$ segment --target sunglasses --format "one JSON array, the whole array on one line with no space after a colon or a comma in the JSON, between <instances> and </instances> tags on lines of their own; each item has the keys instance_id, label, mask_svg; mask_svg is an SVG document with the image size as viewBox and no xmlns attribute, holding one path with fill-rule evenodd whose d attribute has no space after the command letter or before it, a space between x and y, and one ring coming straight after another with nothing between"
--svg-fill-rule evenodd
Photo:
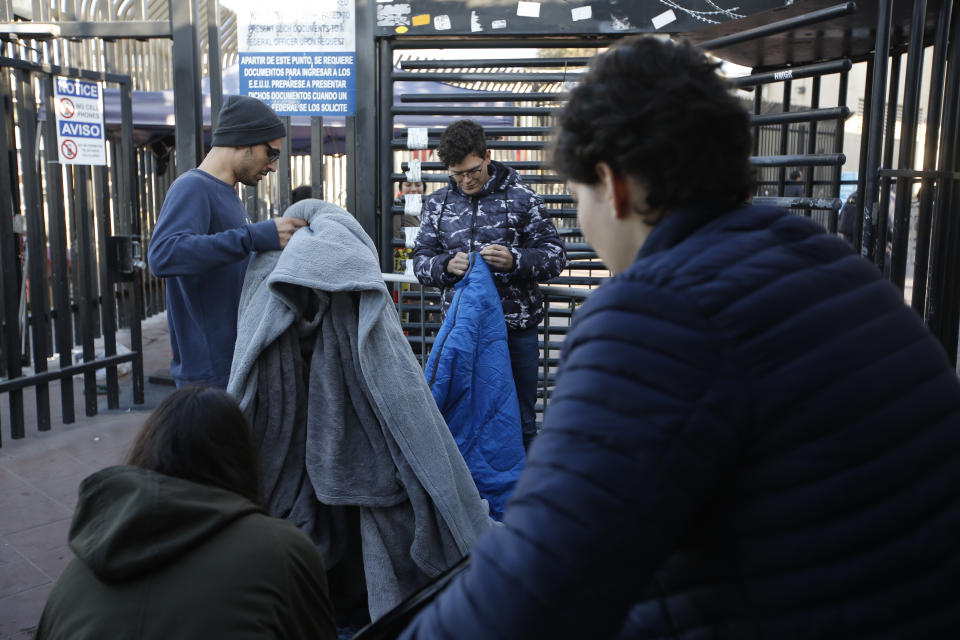
<instances>
[{"instance_id":1,"label":"sunglasses","mask_svg":"<svg viewBox=\"0 0 960 640\"><path fill-rule=\"evenodd\" d=\"M273 147L267 143L260 143L266 148L267 152L267 157L268 163L272 164L279 159L281 154L281 150Z\"/></svg>"}]
</instances>

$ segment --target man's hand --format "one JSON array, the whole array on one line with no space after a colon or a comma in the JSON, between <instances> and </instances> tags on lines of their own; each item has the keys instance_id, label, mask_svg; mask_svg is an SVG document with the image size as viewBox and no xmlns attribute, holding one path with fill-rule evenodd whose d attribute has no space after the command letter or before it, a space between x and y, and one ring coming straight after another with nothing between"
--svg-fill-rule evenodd
<instances>
[{"instance_id":1,"label":"man's hand","mask_svg":"<svg viewBox=\"0 0 960 640\"><path fill-rule=\"evenodd\" d=\"M280 244L282 250L287 244L289 240L296 230L307 225L307 221L301 218L290 217L284 218L274 218L278 233Z\"/></svg>"},{"instance_id":2,"label":"man's hand","mask_svg":"<svg viewBox=\"0 0 960 640\"><path fill-rule=\"evenodd\" d=\"M514 256L507 247L496 244L492 244L485 247L481 250L480 254L489 266L495 270L505 272L512 271L514 264Z\"/></svg>"},{"instance_id":3,"label":"man's hand","mask_svg":"<svg viewBox=\"0 0 960 640\"><path fill-rule=\"evenodd\" d=\"M467 254L463 252L457 252L448 262L446 266L446 271L458 277L462 276L466 273L469 263Z\"/></svg>"}]
</instances>

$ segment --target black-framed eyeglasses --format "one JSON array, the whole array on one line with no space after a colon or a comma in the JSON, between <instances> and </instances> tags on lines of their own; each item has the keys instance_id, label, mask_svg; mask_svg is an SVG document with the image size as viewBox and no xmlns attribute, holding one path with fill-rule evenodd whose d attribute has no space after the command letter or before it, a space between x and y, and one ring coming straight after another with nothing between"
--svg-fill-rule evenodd
<instances>
[{"instance_id":1,"label":"black-framed eyeglasses","mask_svg":"<svg viewBox=\"0 0 960 640\"><path fill-rule=\"evenodd\" d=\"M484 161L477 165L476 167L461 171L450 172L449 176L453 179L458 182L464 178L475 178L479 176L484 166Z\"/></svg>"},{"instance_id":2,"label":"black-framed eyeglasses","mask_svg":"<svg viewBox=\"0 0 960 640\"><path fill-rule=\"evenodd\" d=\"M281 154L281 149L275 148L265 142L261 144L266 148L267 152L267 159L269 164L273 163L279 159Z\"/></svg>"}]
</instances>

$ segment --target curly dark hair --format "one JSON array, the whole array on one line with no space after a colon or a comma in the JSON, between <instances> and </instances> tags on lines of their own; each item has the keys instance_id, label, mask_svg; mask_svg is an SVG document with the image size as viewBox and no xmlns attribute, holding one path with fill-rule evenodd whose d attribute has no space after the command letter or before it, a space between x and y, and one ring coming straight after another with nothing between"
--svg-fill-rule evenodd
<instances>
[{"instance_id":1,"label":"curly dark hair","mask_svg":"<svg viewBox=\"0 0 960 640\"><path fill-rule=\"evenodd\" d=\"M711 62L703 52L687 42L680 43L649 37L627 37L596 58L559 113L556 134L552 149L552 165L562 177L593 186L599 182L596 165L605 161L615 172L635 177L648 191L647 204L662 217L682 205L705 205L727 210L748 200L754 182L749 160L752 145L749 115L730 91L730 85L717 71L718 64Z\"/></svg>"},{"instance_id":2,"label":"curly dark hair","mask_svg":"<svg viewBox=\"0 0 960 640\"><path fill-rule=\"evenodd\" d=\"M474 121L466 119L454 122L446 128L440 139L437 149L437 154L440 160L447 166L458 164L472 153L484 158L487 150L485 133L483 127Z\"/></svg>"}]
</instances>

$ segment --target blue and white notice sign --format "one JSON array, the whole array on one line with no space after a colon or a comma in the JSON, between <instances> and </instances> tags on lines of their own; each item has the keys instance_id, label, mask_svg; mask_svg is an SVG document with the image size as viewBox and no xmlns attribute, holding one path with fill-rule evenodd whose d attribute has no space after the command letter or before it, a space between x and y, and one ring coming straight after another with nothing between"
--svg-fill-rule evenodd
<instances>
[{"instance_id":1,"label":"blue and white notice sign","mask_svg":"<svg viewBox=\"0 0 960 640\"><path fill-rule=\"evenodd\" d=\"M104 129L102 91L100 83L55 76L54 93L54 106L56 113L58 156L61 164L106 165L105 134Z\"/></svg>"},{"instance_id":2,"label":"blue and white notice sign","mask_svg":"<svg viewBox=\"0 0 960 640\"><path fill-rule=\"evenodd\" d=\"M268 3L257 0L224 0L223 4L236 11L238 26L239 64L239 93L263 100L281 115L307 115L311 116L354 115L356 108L355 0L278 0Z\"/></svg>"}]
</instances>

